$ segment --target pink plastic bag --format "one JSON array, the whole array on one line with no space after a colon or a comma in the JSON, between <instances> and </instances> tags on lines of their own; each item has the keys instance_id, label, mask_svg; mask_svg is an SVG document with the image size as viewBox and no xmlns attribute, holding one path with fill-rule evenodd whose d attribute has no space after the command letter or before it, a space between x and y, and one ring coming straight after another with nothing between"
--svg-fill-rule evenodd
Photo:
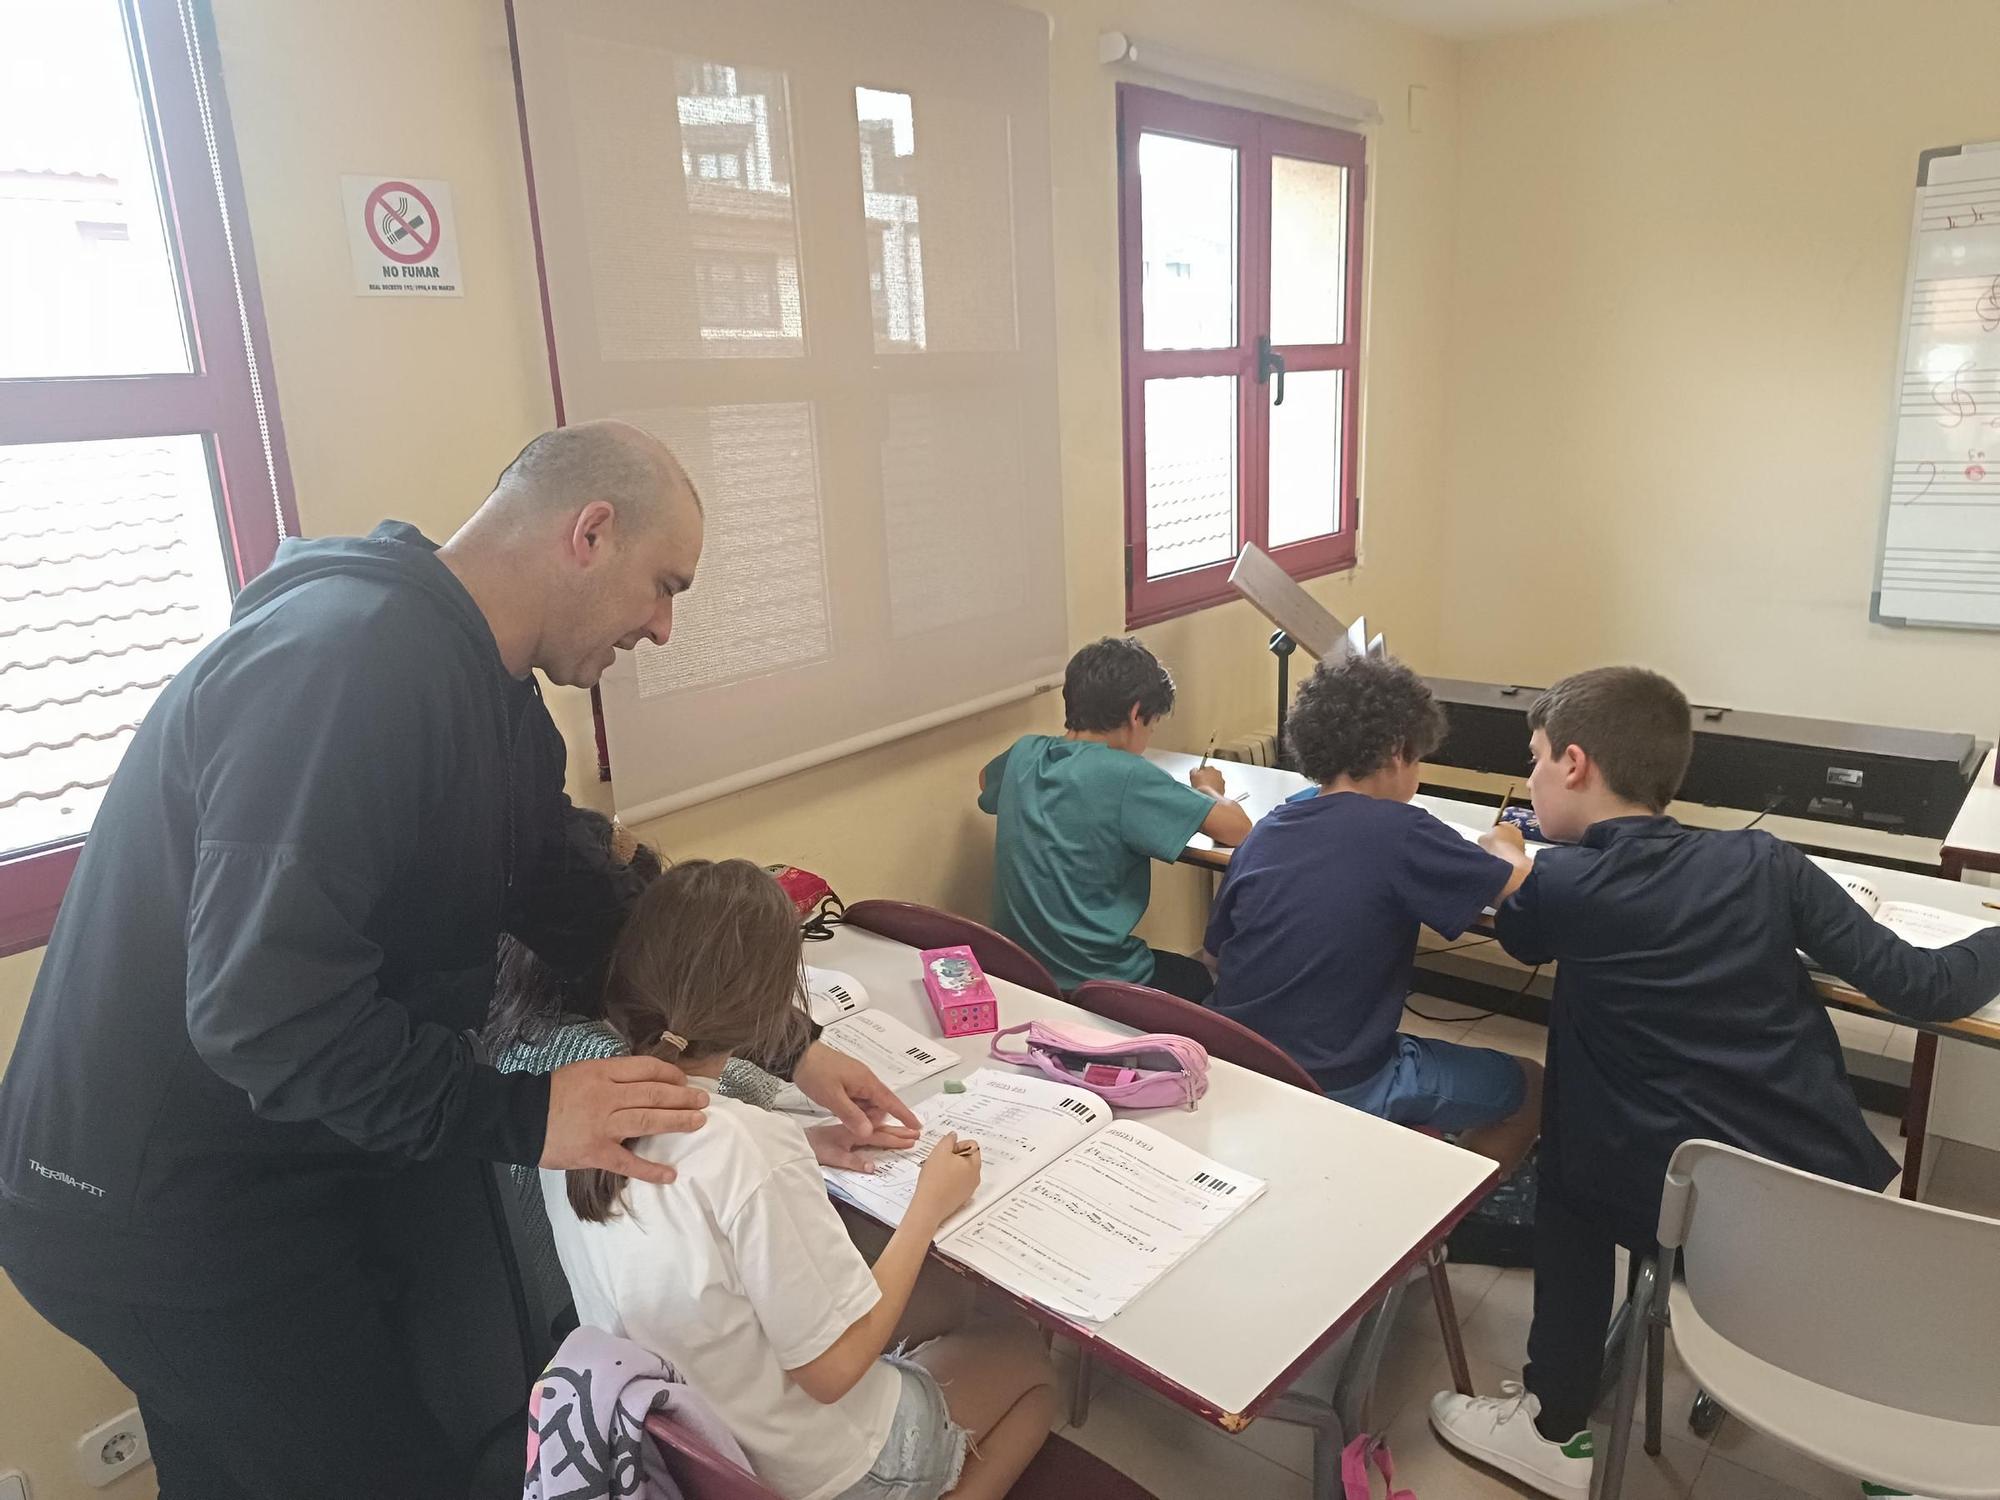
<instances>
[{"instance_id":1,"label":"pink plastic bag","mask_svg":"<svg viewBox=\"0 0 2000 1500\"><path fill-rule=\"evenodd\" d=\"M1413 1491L1395 1488L1391 1453L1386 1441L1365 1432L1352 1440L1342 1451L1341 1466L1342 1482L1345 1500L1372 1500L1369 1465L1371 1458L1384 1480L1387 1500L1416 1500Z\"/></svg>"}]
</instances>

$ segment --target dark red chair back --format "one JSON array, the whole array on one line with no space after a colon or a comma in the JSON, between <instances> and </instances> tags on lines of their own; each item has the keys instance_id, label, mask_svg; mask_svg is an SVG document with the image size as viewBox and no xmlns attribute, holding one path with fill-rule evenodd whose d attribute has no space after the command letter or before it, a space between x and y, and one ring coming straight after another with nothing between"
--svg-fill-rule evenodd
<instances>
[{"instance_id":1,"label":"dark red chair back","mask_svg":"<svg viewBox=\"0 0 2000 1500\"><path fill-rule=\"evenodd\" d=\"M1089 981L1068 997L1078 1006L1144 1032L1179 1034L1199 1042L1211 1055L1265 1076L1321 1094L1310 1074L1280 1048L1241 1023L1188 1001L1142 985L1115 981Z\"/></svg>"},{"instance_id":2,"label":"dark red chair back","mask_svg":"<svg viewBox=\"0 0 2000 1500\"><path fill-rule=\"evenodd\" d=\"M777 1493L703 1441L667 1413L655 1411L646 1419L646 1430L658 1445L669 1473L688 1500L783 1500Z\"/></svg>"},{"instance_id":3,"label":"dark red chair back","mask_svg":"<svg viewBox=\"0 0 2000 1500\"><path fill-rule=\"evenodd\" d=\"M963 945L970 947L986 974L1055 998L1063 997L1059 986L1041 962L1012 939L968 917L919 904L893 900L868 899L846 907L843 919L846 923L922 950Z\"/></svg>"}]
</instances>

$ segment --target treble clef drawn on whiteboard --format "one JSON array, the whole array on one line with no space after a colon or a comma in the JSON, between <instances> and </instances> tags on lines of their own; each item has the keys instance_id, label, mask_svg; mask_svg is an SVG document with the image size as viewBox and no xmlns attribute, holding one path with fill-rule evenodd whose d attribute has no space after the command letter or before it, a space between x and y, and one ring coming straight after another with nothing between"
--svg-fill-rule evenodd
<instances>
[{"instance_id":1,"label":"treble clef drawn on whiteboard","mask_svg":"<svg viewBox=\"0 0 2000 1500\"><path fill-rule=\"evenodd\" d=\"M1989 333L2000 331L2000 275L1996 275L1977 302L1975 312L1983 331Z\"/></svg>"},{"instance_id":2,"label":"treble clef drawn on whiteboard","mask_svg":"<svg viewBox=\"0 0 2000 1500\"><path fill-rule=\"evenodd\" d=\"M1948 380L1940 380L1934 384L1931 393L1933 401L1944 413L1938 420L1940 425L1946 428L1954 428L1979 414L1979 407L1972 393L1962 388L1961 380L1976 368L1974 361L1967 360L1954 370Z\"/></svg>"}]
</instances>

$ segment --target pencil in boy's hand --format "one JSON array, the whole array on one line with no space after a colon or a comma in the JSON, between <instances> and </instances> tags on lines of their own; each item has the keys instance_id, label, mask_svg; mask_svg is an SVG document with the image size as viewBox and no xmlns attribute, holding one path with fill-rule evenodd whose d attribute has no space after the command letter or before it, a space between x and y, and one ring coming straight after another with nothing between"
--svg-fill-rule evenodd
<instances>
[{"instance_id":1,"label":"pencil in boy's hand","mask_svg":"<svg viewBox=\"0 0 2000 1500\"><path fill-rule=\"evenodd\" d=\"M962 1158L968 1158L978 1155L979 1147L976 1140L968 1139L960 1139L953 1148L955 1155Z\"/></svg>"},{"instance_id":2,"label":"pencil in boy's hand","mask_svg":"<svg viewBox=\"0 0 2000 1500\"><path fill-rule=\"evenodd\" d=\"M1219 737L1219 730L1211 738L1197 768L1201 769L1207 766Z\"/></svg>"},{"instance_id":3,"label":"pencil in boy's hand","mask_svg":"<svg viewBox=\"0 0 2000 1500\"><path fill-rule=\"evenodd\" d=\"M1515 784L1510 782L1507 787L1495 816L1494 826L1498 827L1504 819L1505 813L1510 805Z\"/></svg>"}]
</instances>

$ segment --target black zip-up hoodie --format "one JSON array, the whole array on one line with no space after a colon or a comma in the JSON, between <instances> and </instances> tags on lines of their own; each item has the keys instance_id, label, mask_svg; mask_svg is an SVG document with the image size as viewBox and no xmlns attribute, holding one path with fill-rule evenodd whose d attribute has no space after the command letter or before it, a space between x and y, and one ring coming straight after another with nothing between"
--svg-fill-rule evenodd
<instances>
[{"instance_id":1,"label":"black zip-up hoodie","mask_svg":"<svg viewBox=\"0 0 2000 1500\"><path fill-rule=\"evenodd\" d=\"M548 1079L499 1073L477 1061L463 1031L481 1024L492 995L497 937L510 930L560 970L577 974L602 958L637 891L637 881L569 833L573 812L562 792L564 746L532 683L510 677L479 609L416 529L391 521L367 537L285 543L274 565L240 593L231 626L176 676L144 721L111 784L62 906L0 1094L0 1266L115 1298L200 1305L286 1285L355 1250L371 1182L406 1161L455 1156L534 1164L543 1146Z\"/></svg>"}]
</instances>

